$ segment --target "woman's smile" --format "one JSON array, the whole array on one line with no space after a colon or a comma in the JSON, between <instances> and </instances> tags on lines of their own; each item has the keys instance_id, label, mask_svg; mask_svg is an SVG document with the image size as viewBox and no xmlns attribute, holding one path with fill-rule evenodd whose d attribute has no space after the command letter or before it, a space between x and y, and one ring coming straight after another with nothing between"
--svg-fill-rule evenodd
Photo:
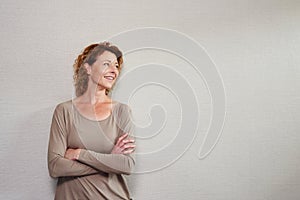
<instances>
[{"instance_id":1,"label":"woman's smile","mask_svg":"<svg viewBox=\"0 0 300 200\"><path fill-rule=\"evenodd\" d=\"M113 81L115 78L115 76L104 76L104 78L110 81Z\"/></svg>"}]
</instances>

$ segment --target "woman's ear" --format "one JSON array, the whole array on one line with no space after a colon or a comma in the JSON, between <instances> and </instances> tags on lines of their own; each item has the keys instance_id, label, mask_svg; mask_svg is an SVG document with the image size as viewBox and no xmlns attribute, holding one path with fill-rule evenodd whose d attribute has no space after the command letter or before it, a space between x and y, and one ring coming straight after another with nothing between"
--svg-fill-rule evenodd
<instances>
[{"instance_id":1,"label":"woman's ear","mask_svg":"<svg viewBox=\"0 0 300 200\"><path fill-rule=\"evenodd\" d=\"M91 66L87 63L85 63L84 66L86 70L88 75L92 74L91 73Z\"/></svg>"}]
</instances>

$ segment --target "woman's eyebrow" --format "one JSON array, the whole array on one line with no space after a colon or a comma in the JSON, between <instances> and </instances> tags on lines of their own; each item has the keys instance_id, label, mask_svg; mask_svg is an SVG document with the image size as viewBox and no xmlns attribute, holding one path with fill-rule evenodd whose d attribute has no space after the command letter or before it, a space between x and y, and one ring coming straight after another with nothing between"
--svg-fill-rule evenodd
<instances>
[{"instance_id":1,"label":"woman's eyebrow","mask_svg":"<svg viewBox=\"0 0 300 200\"><path fill-rule=\"evenodd\" d=\"M111 63L112 63L112 61L107 59L103 60L103 62L107 61ZM116 61L115 59L115 63L118 63L117 59Z\"/></svg>"}]
</instances>

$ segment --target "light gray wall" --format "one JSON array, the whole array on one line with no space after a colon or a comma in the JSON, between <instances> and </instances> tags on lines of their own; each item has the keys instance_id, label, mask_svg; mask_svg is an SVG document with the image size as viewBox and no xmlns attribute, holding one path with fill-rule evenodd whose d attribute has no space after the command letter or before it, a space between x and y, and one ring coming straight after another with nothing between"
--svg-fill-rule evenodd
<instances>
[{"instance_id":1,"label":"light gray wall","mask_svg":"<svg viewBox=\"0 0 300 200\"><path fill-rule=\"evenodd\" d=\"M179 159L172 164L154 172L134 174L129 177L128 182L135 199L190 199L221 200L284 199L295 200L300 198L300 137L299 133L300 107L300 55L300 3L296 0L281 1L277 0L179 1L77 1L33 1L3 0L0 7L1 25L0 35L1 45L1 66L0 70L1 92L1 131L0 140L1 172L0 199L53 199L55 181L48 177L46 158L50 122L55 104L72 98L72 65L73 61L82 48L93 42L101 41L128 30L144 27L157 27L175 30L189 36L202 45L217 68L223 80L226 93L226 119L220 139L209 155L203 159L198 158L199 149L208 128L213 106L210 101L209 91L205 84L205 77L197 77L181 58L158 50L146 50L128 54L126 58L126 66L128 71L149 62L164 64L178 70L189 81L197 96L199 109L199 128L194 141ZM179 108L173 96L154 84L133 93L130 104L134 109L138 125L144 126L156 120L155 109L149 110L154 102L169 113L166 128L159 136L139 140L139 152L151 152L158 149L171 140L178 129ZM175 156L169 151L152 160L153 168L161 162ZM149 168L139 162L138 170L142 172ZM139 137L145 136L145 131L141 130ZM122 91L122 83L116 91ZM175 86L182 87L180 80ZM185 101L184 97L179 96L179 100ZM156 77L153 73L148 77Z\"/></svg>"}]
</instances>

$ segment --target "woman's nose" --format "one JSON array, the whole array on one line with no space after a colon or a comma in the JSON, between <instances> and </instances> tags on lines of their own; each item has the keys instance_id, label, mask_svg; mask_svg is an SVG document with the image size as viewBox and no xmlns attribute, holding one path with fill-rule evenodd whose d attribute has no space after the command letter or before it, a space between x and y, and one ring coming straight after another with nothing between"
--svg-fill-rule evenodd
<instances>
[{"instance_id":1,"label":"woman's nose","mask_svg":"<svg viewBox=\"0 0 300 200\"><path fill-rule=\"evenodd\" d=\"M118 66L115 64L110 64L110 69L117 70L118 70Z\"/></svg>"},{"instance_id":2,"label":"woman's nose","mask_svg":"<svg viewBox=\"0 0 300 200\"><path fill-rule=\"evenodd\" d=\"M117 74L118 70L117 66L113 65L110 65L108 69L108 72L115 74Z\"/></svg>"}]
</instances>

